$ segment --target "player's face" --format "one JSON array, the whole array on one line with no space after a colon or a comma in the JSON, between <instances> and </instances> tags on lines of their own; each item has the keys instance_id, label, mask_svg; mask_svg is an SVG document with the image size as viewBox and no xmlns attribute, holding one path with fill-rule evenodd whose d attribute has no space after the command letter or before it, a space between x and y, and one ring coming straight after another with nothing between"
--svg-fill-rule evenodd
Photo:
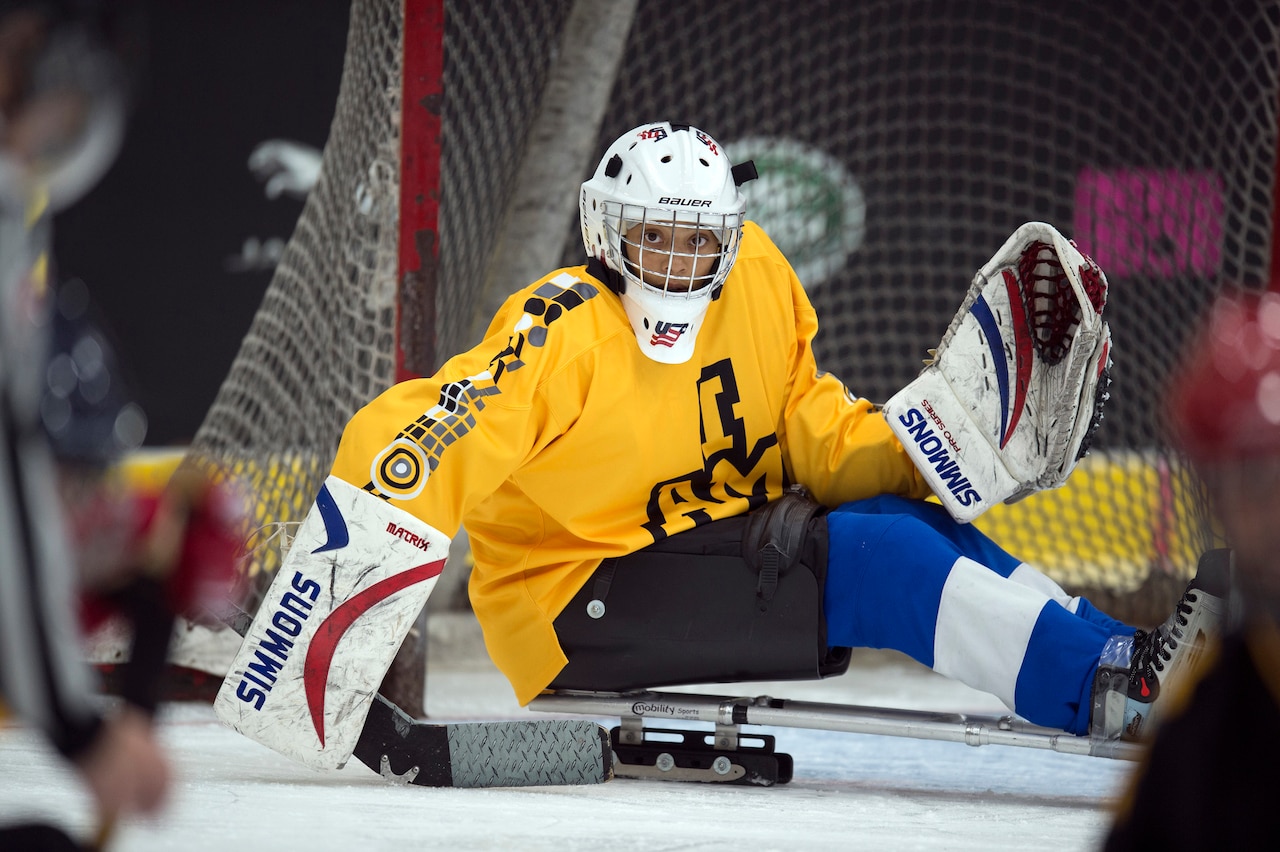
<instances>
[{"instance_id":1,"label":"player's face","mask_svg":"<svg viewBox=\"0 0 1280 852\"><path fill-rule=\"evenodd\" d=\"M645 284L668 291L683 292L700 289L710 282L713 269L720 254L721 242L712 230L702 228L641 223L632 227L625 235L624 246L628 259L637 265Z\"/></svg>"}]
</instances>

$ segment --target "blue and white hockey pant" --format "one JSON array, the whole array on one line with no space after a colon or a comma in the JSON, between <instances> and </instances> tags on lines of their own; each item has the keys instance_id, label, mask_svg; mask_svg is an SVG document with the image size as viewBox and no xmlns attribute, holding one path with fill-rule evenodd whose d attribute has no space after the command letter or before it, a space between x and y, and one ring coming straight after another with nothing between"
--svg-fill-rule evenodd
<instances>
[{"instance_id":1,"label":"blue and white hockey pant","mask_svg":"<svg viewBox=\"0 0 1280 852\"><path fill-rule=\"evenodd\" d=\"M1010 556L975 527L954 522L939 505L886 495L843 505L828 515L830 549L824 604L830 646L897 649L942 674L1000 698L1014 712L1033 723L1083 735L1088 731L1093 681L1103 647L1110 636L1133 634L1134 628L1118 622L1080 598L1071 597L1037 569Z\"/></svg>"}]
</instances>

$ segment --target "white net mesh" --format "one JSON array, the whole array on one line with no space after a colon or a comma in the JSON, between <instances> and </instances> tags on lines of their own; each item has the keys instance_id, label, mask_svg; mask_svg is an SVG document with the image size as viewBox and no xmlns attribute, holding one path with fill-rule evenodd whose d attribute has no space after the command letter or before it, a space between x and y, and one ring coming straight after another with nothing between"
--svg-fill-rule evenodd
<instances>
[{"instance_id":1,"label":"white net mesh","mask_svg":"<svg viewBox=\"0 0 1280 852\"><path fill-rule=\"evenodd\" d=\"M735 160L754 156L761 172L748 210L789 252L823 321L817 345L818 362L863 396L882 401L914 376L927 347L936 344L977 269L1024 220L1046 220L1076 240L1108 272L1116 362L1112 402L1089 457L1066 487L996 511L980 521L1014 552L1040 563L1070 588L1107 591L1154 606L1129 618L1161 619L1211 536L1193 483L1163 446L1157 400L1169 362L1199 310L1224 282L1263 286L1270 262L1276 152L1280 9L1272 3L1113 2L863 2L706 0L691 17L666 4L640 3L594 152L645 119L691 122L714 133ZM352 411L394 379L396 310L412 312L414 300L434 300L436 360L469 345L486 267L515 175L532 152L525 143L551 63L566 50L592 50L592 44L559 45L571 3L537 0L508 5L445 2L445 58L439 256L434 292L395 293L395 233L398 181L400 3L355 0L347 63L322 173L242 350L195 442L196 449L229 463L258 490L260 524L297 520L306 512ZM548 238L565 244L564 263L582 262L576 221L549 222Z\"/></svg>"},{"instance_id":2,"label":"white net mesh","mask_svg":"<svg viewBox=\"0 0 1280 852\"><path fill-rule=\"evenodd\" d=\"M1073 238L1108 272L1116 364L1111 399L1091 455L1065 487L992 512L978 522L1015 554L1039 563L1060 581L1141 622L1161 621L1211 537L1194 484L1164 447L1158 400L1170 360L1200 309L1224 282L1265 287L1272 244L1277 127L1280 8L1275 3L1114 2L1021 3L1016 0L835 2L808 0L779 6L709 0L689 26L642 6L636 18L597 148L650 117L693 123L714 133L735 160L754 156L762 179L748 186L749 214L773 234L801 273L822 324L816 348L819 364L839 376L859 395L882 402L916 375L927 347L935 346L979 266L1026 220L1048 221ZM566 231L566 260L581 257L574 232Z\"/></svg>"}]
</instances>

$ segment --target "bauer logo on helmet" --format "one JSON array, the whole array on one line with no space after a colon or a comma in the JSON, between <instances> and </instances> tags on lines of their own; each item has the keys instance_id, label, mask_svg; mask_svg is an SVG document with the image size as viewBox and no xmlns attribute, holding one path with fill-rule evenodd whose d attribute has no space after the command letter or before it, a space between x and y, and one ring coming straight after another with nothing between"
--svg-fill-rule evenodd
<instances>
[{"instance_id":1,"label":"bauer logo on helmet","mask_svg":"<svg viewBox=\"0 0 1280 852\"><path fill-rule=\"evenodd\" d=\"M658 204L666 204L674 206L701 207L710 207L713 200L707 199L683 198L664 196L658 199Z\"/></svg>"}]
</instances>

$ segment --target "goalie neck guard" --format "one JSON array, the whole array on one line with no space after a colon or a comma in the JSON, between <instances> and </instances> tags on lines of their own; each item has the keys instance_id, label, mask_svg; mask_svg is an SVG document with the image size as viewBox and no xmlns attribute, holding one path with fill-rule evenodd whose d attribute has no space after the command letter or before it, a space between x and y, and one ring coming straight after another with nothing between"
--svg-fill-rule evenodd
<instances>
[{"instance_id":1,"label":"goalie neck guard","mask_svg":"<svg viewBox=\"0 0 1280 852\"><path fill-rule=\"evenodd\" d=\"M580 203L583 243L589 257L600 261L608 271L609 286L619 293L642 352L659 363L685 363L692 355L697 336L711 302L717 299L738 252L745 212L745 198L737 186L756 175L749 162L734 168L722 147L709 134L691 126L661 122L638 126L622 136L608 148L593 177L582 185Z\"/></svg>"}]
</instances>

